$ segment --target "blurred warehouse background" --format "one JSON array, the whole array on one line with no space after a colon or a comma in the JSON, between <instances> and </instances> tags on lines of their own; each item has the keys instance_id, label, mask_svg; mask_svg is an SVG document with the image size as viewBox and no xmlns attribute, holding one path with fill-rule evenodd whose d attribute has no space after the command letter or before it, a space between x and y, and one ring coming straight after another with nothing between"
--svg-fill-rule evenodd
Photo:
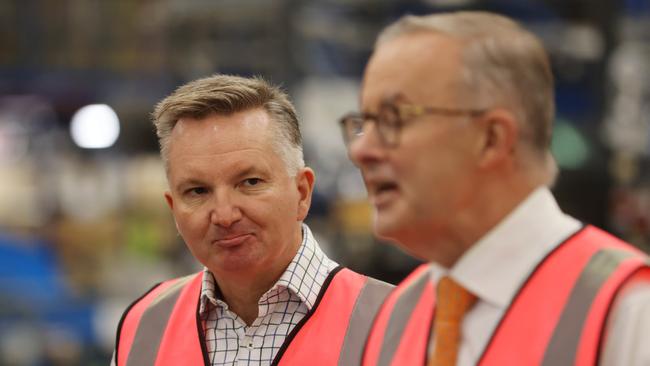
<instances>
[{"instance_id":1,"label":"blurred warehouse background","mask_svg":"<svg viewBox=\"0 0 650 366\"><path fill-rule=\"evenodd\" d=\"M162 195L166 183L149 114L154 104L184 82L217 72L262 76L285 87L295 101L301 115L307 161L317 172L316 198L308 221L328 253L343 265L397 283L417 262L370 235L370 211L365 202L365 190L357 170L347 161L336 119L357 107L358 84L378 30L401 15L463 9L491 10L517 18L540 37L550 51L557 80L558 115L552 147L562 169L555 192L565 210L583 220L599 225L646 250L650 249L650 0L160 0L5 0L0 3L0 365L107 365L113 348L115 328L124 307L156 282L199 269L177 234Z\"/></svg>"}]
</instances>

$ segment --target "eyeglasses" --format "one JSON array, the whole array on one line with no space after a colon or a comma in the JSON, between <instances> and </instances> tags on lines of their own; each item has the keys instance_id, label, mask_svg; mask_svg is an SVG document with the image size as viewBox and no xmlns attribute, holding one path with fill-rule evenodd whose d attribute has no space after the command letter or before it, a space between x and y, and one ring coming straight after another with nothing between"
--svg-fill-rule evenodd
<instances>
[{"instance_id":1,"label":"eyeglasses","mask_svg":"<svg viewBox=\"0 0 650 366\"><path fill-rule=\"evenodd\" d=\"M375 123L379 138L382 144L387 147L397 147L399 143L399 139L402 127L409 122L419 117L426 115L461 116L477 117L486 111L482 109L455 109L420 106L387 101L381 104L377 114L367 113L351 113L341 118L339 122L342 130L345 145L349 146L351 142L364 135L364 127L365 123L371 121Z\"/></svg>"}]
</instances>

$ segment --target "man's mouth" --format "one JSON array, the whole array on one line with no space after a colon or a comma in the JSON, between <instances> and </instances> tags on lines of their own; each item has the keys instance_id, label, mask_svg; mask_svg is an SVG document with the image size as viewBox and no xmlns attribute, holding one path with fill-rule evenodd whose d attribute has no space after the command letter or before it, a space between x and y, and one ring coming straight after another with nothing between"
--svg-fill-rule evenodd
<instances>
[{"instance_id":1,"label":"man's mouth","mask_svg":"<svg viewBox=\"0 0 650 366\"><path fill-rule=\"evenodd\" d=\"M238 246L242 244L248 240L253 234L246 234L228 235L228 236L214 240L213 244L223 248L229 248Z\"/></svg>"},{"instance_id":2,"label":"man's mouth","mask_svg":"<svg viewBox=\"0 0 650 366\"><path fill-rule=\"evenodd\" d=\"M396 183L392 182L382 182L377 185L375 189L375 194L378 195L387 192L397 190L398 187Z\"/></svg>"},{"instance_id":3,"label":"man's mouth","mask_svg":"<svg viewBox=\"0 0 650 366\"><path fill-rule=\"evenodd\" d=\"M383 182L376 182L373 186L371 197L371 202L378 208L387 204L392 200L399 190L399 186L395 182L389 181Z\"/></svg>"}]
</instances>

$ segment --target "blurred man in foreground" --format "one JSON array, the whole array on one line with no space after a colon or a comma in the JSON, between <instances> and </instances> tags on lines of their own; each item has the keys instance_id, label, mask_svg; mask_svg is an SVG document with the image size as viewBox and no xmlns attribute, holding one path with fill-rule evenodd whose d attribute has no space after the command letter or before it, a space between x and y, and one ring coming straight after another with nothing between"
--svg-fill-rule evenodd
<instances>
[{"instance_id":1,"label":"blurred man in foreground","mask_svg":"<svg viewBox=\"0 0 650 366\"><path fill-rule=\"evenodd\" d=\"M508 18L483 12L461 12L418 17L406 16L383 31L365 71L361 95L362 113L344 117L341 121L351 160L361 169L370 200L375 209L374 230L378 236L392 240L412 254L429 262L415 271L387 298L374 324L364 356L364 365L437 365L597 365L650 365L650 272L647 256L608 234L562 213L548 188L554 180L557 168L549 150L554 112L553 80L547 55L537 38Z\"/></svg>"},{"instance_id":2,"label":"blurred man in foreground","mask_svg":"<svg viewBox=\"0 0 650 366\"><path fill-rule=\"evenodd\" d=\"M185 84L157 105L153 115L170 189L164 194L180 233L193 255L206 267L202 272L159 284L132 305L124 315L119 327L115 359L118 365L307 365L350 365L359 363L362 349L371 321L390 286L340 267L322 252L309 229L303 222L309 210L315 173L303 163L300 131L295 110L284 93L262 80L222 75L217 75Z\"/></svg>"}]
</instances>

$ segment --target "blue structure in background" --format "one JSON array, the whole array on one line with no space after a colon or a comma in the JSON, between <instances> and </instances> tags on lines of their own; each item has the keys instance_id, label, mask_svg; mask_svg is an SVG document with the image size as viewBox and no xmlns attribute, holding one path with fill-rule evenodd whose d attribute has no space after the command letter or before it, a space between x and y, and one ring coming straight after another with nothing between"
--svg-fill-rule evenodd
<instances>
[{"instance_id":1,"label":"blue structure in background","mask_svg":"<svg viewBox=\"0 0 650 366\"><path fill-rule=\"evenodd\" d=\"M37 337L24 346L36 353L42 353L43 358L34 365L48 365L48 348L63 342L73 342L76 350L90 349L96 340L92 322L94 313L92 304L74 295L66 283L54 250L42 240L29 240L0 234L0 338L5 347L23 346L24 340L12 341L10 337L16 337L15 331L16 327L29 328ZM0 351L0 365L9 362L7 352Z\"/></svg>"}]
</instances>

